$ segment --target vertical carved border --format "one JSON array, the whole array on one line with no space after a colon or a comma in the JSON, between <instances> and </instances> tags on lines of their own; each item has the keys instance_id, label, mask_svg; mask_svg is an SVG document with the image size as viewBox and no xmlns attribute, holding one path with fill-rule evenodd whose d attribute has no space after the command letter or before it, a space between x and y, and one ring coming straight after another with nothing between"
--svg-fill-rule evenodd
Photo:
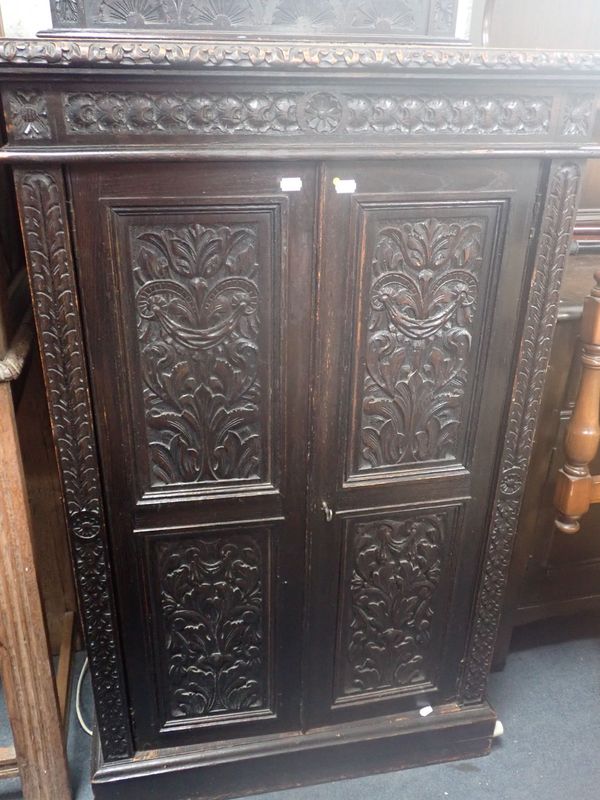
<instances>
[{"instance_id":1,"label":"vertical carved border","mask_svg":"<svg viewBox=\"0 0 600 800\"><path fill-rule=\"evenodd\" d=\"M116 623L98 466L72 257L67 221L62 172L58 168L40 171L15 170L15 180L43 365L55 446L59 462L81 613L93 684L97 720L104 757L109 761L132 755L132 744Z\"/></svg>"},{"instance_id":2,"label":"vertical carved border","mask_svg":"<svg viewBox=\"0 0 600 800\"><path fill-rule=\"evenodd\" d=\"M462 697L466 703L475 703L483 700L498 629L514 541L549 359L559 303L559 291L575 218L581 168L578 163L553 163L549 179L519 355L494 501L492 521L487 543L482 575L477 598L473 627L462 680Z\"/></svg>"}]
</instances>

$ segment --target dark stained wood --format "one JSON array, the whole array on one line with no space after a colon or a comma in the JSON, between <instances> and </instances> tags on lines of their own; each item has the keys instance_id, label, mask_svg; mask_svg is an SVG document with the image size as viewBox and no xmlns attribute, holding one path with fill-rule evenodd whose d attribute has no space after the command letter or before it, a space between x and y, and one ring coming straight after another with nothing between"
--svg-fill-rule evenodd
<instances>
[{"instance_id":1,"label":"dark stained wood","mask_svg":"<svg viewBox=\"0 0 600 800\"><path fill-rule=\"evenodd\" d=\"M593 56L567 57L363 44L256 42L147 42L135 37L129 42L28 43L0 51L0 80L10 143L0 156L16 165L15 178L97 711L98 741L93 782L97 797L224 796L487 753L496 719L484 697L558 308L558 291L573 224L582 159L594 149L599 67ZM435 711L421 718L419 707L431 703Z\"/></svg>"}]
</instances>

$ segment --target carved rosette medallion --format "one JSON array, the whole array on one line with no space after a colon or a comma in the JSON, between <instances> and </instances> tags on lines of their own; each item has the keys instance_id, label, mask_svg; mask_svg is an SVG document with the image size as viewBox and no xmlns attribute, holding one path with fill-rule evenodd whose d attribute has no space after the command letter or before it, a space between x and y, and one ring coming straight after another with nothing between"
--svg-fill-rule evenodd
<instances>
[{"instance_id":1,"label":"carved rosette medallion","mask_svg":"<svg viewBox=\"0 0 600 800\"><path fill-rule=\"evenodd\" d=\"M27 256L34 297L34 304L54 438L60 467L83 624L93 683L96 714L104 757L109 760L127 757L132 751L125 687L122 673L113 602L114 597L105 534L100 484L76 291L66 220L61 171L29 172L17 170L15 176Z\"/></svg>"},{"instance_id":2,"label":"carved rosette medallion","mask_svg":"<svg viewBox=\"0 0 600 800\"><path fill-rule=\"evenodd\" d=\"M508 576L510 561L536 427L558 310L561 279L570 244L581 172L579 164L559 164L553 167L543 213L543 217L520 352L514 384L495 499L493 519L489 536L468 654L463 677L463 696L467 702L479 703L483 698L494 650Z\"/></svg>"},{"instance_id":3,"label":"carved rosette medallion","mask_svg":"<svg viewBox=\"0 0 600 800\"><path fill-rule=\"evenodd\" d=\"M138 334L152 486L188 483L213 483L226 480L258 482L265 479L263 427L259 410L264 395L258 371L260 267L257 261L257 226L249 223L210 226L197 223L169 226L161 225L131 226L129 234L134 266Z\"/></svg>"},{"instance_id":4,"label":"carved rosette medallion","mask_svg":"<svg viewBox=\"0 0 600 800\"><path fill-rule=\"evenodd\" d=\"M369 308L361 391L362 402L356 460L359 471L399 465L456 458L458 435L463 416L463 405L471 350L473 321L477 308L486 220L478 217L429 219L380 225L376 235L370 268Z\"/></svg>"},{"instance_id":5,"label":"carved rosette medallion","mask_svg":"<svg viewBox=\"0 0 600 800\"><path fill-rule=\"evenodd\" d=\"M434 599L441 575L444 544L448 534L448 512L421 514L409 517L388 517L367 521L352 521L347 530L347 561L344 579L345 591L342 627L341 651L338 655L338 697L350 697L383 690L406 689L428 681L426 662L431 639L431 627L434 614Z\"/></svg>"},{"instance_id":6,"label":"carved rosette medallion","mask_svg":"<svg viewBox=\"0 0 600 800\"><path fill-rule=\"evenodd\" d=\"M46 140L51 138L51 133L48 116L47 102L43 95L34 91L7 91L8 105L9 133L16 140Z\"/></svg>"},{"instance_id":7,"label":"carved rosette medallion","mask_svg":"<svg viewBox=\"0 0 600 800\"><path fill-rule=\"evenodd\" d=\"M265 566L260 544L250 535L236 534L229 539L221 536L195 537L190 542L162 543L158 546L157 559L165 659L166 709L169 719L207 718L269 709L267 655Z\"/></svg>"}]
</instances>

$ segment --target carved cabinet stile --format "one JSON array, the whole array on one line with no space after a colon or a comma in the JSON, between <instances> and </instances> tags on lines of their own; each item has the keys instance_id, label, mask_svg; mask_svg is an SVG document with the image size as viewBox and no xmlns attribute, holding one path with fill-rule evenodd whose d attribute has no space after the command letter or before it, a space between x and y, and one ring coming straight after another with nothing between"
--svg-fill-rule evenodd
<instances>
[{"instance_id":1,"label":"carved cabinet stile","mask_svg":"<svg viewBox=\"0 0 600 800\"><path fill-rule=\"evenodd\" d=\"M514 53L392 44L405 26L412 36L455 29L457 3L345 3L343 24L364 37L364 43L226 39L218 29L285 31L332 27L337 4L285 3L110 3L55 3L61 23L80 27L90 13L106 27L168 24L215 30L215 40L75 39L0 43L0 76L7 143L0 151L14 173L96 703L97 727L93 784L97 798L221 797L486 753L496 721L485 692L557 312L558 291L575 212L582 161L594 151L600 62L596 54Z\"/></svg>"}]
</instances>

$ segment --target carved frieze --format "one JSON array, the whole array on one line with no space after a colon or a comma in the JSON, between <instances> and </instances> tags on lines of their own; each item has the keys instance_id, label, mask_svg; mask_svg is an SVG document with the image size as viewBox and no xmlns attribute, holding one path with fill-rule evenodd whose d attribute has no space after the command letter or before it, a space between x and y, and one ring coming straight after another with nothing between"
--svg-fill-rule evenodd
<instances>
[{"instance_id":1,"label":"carved frieze","mask_svg":"<svg viewBox=\"0 0 600 800\"><path fill-rule=\"evenodd\" d=\"M257 227L250 222L210 225L196 222L184 225L132 225L129 229L129 240L132 253L144 405L153 486L187 483L213 483L225 480L258 482L266 477L261 412L264 392L259 373L259 297L265 278L257 259Z\"/></svg>"},{"instance_id":2,"label":"carved frieze","mask_svg":"<svg viewBox=\"0 0 600 800\"><path fill-rule=\"evenodd\" d=\"M266 92L257 93L180 93L88 92L65 94L62 100L67 134L75 135L128 134L132 135L175 134L199 135L230 134L250 135L265 134L351 135L362 134L498 136L549 134L553 99L542 96L519 96L350 94L339 92Z\"/></svg>"},{"instance_id":3,"label":"carved frieze","mask_svg":"<svg viewBox=\"0 0 600 800\"><path fill-rule=\"evenodd\" d=\"M384 690L402 690L428 681L426 665L434 613L434 600L443 567L442 558L449 532L449 512L421 513L412 516L391 516L366 521L358 520L348 523L346 534L346 567L342 581L343 601L341 643L338 655L338 698L351 697Z\"/></svg>"},{"instance_id":4,"label":"carved frieze","mask_svg":"<svg viewBox=\"0 0 600 800\"><path fill-rule=\"evenodd\" d=\"M105 759L126 758L132 751L127 705L113 604L114 596L105 533L100 482L75 284L66 221L66 209L61 187L62 173L16 171L16 184L31 280L54 438L60 466L83 624L93 680L96 715Z\"/></svg>"},{"instance_id":5,"label":"carved frieze","mask_svg":"<svg viewBox=\"0 0 600 800\"><path fill-rule=\"evenodd\" d=\"M581 170L579 164L557 164L551 175L545 204L532 284L527 304L527 313L510 408L494 504L494 510L463 680L463 695L468 702L480 702L483 697L492 659L508 576L511 556L550 354L555 323L557 319L561 279L570 244Z\"/></svg>"},{"instance_id":6,"label":"carved frieze","mask_svg":"<svg viewBox=\"0 0 600 800\"><path fill-rule=\"evenodd\" d=\"M454 21L458 0L326 0L54 0L53 17L56 26L82 25L89 28L168 29L218 32L241 31L281 34L300 35L335 33L339 35L375 34L379 36L440 36L452 38L454 34Z\"/></svg>"},{"instance_id":7,"label":"carved frieze","mask_svg":"<svg viewBox=\"0 0 600 800\"><path fill-rule=\"evenodd\" d=\"M474 318L477 310L480 290L483 245L486 234L486 220L482 217L439 218L428 217L411 221L379 224L368 266L369 298L363 375L359 376L361 405L355 457L359 471L431 461L457 458L457 440L461 423L470 359Z\"/></svg>"},{"instance_id":8,"label":"carved frieze","mask_svg":"<svg viewBox=\"0 0 600 800\"><path fill-rule=\"evenodd\" d=\"M169 719L207 718L269 709L268 644L265 562L261 544L250 534L236 533L232 535L197 536L187 541L159 543L156 554L165 659L166 712Z\"/></svg>"}]
</instances>

